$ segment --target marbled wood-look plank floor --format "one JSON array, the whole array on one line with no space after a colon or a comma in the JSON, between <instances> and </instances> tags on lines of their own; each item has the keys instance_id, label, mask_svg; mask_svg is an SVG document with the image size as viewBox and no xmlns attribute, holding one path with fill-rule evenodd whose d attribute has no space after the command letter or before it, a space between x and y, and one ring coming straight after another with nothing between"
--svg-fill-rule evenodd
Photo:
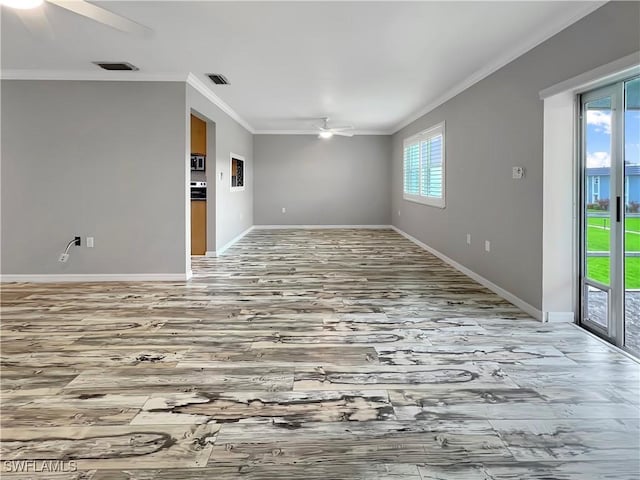
<instances>
[{"instance_id":1,"label":"marbled wood-look plank floor","mask_svg":"<svg viewBox=\"0 0 640 480\"><path fill-rule=\"evenodd\" d=\"M640 366L571 325L539 323L390 230L265 230L252 232L220 259L194 259L195 279L186 283L135 283L40 285L10 284L2 287L2 478L58 478L103 480L258 479L575 480L640 478ZM47 460L75 460L78 473L7 475L8 460Z\"/></svg>"}]
</instances>

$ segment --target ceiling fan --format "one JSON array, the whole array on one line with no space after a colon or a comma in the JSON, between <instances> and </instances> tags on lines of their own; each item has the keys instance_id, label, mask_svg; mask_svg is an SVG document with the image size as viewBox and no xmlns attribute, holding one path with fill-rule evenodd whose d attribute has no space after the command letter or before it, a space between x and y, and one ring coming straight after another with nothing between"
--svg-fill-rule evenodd
<instances>
[{"instance_id":1,"label":"ceiling fan","mask_svg":"<svg viewBox=\"0 0 640 480\"><path fill-rule=\"evenodd\" d=\"M354 134L353 129L354 131L354 126L341 126L329 127L329 118L325 117L321 119L323 121L322 125L317 125L316 127L319 132L319 138L328 139L335 135L339 136L352 137Z\"/></svg>"},{"instance_id":2,"label":"ceiling fan","mask_svg":"<svg viewBox=\"0 0 640 480\"><path fill-rule=\"evenodd\" d=\"M151 29L96 5L84 0L46 0L46 3L51 4L110 27L123 32L146 36L151 33ZM0 0L0 4L13 9L30 32L36 36L54 37L52 28L46 16L45 10L41 8L45 2L45 0Z\"/></svg>"}]
</instances>

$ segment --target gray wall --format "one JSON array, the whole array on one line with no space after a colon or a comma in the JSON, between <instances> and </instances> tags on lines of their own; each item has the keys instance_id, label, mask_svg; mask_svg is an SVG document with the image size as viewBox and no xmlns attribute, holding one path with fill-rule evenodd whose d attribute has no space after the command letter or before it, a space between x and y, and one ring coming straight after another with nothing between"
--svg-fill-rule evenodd
<instances>
[{"instance_id":1,"label":"gray wall","mask_svg":"<svg viewBox=\"0 0 640 480\"><path fill-rule=\"evenodd\" d=\"M552 85L632 53L640 48L640 2L609 3L396 133L393 138L393 224L539 309L542 302L543 103L538 96L539 91ZM446 120L447 190L447 207L443 210L405 201L402 197L402 144L404 138ZM523 166L526 170L525 180L511 180L511 166ZM491 253L484 252L484 240L491 240ZM472 233L472 246L466 246L466 233Z\"/></svg>"},{"instance_id":2,"label":"gray wall","mask_svg":"<svg viewBox=\"0 0 640 480\"><path fill-rule=\"evenodd\" d=\"M390 221L390 136L366 136L336 137L326 140L320 139L315 135L255 135L255 224L263 225L388 225ZM284 206L287 213L281 213Z\"/></svg>"},{"instance_id":3,"label":"gray wall","mask_svg":"<svg viewBox=\"0 0 640 480\"><path fill-rule=\"evenodd\" d=\"M187 200L187 174L185 152L185 83L34 81L1 81L2 146L2 196L1 225L3 274L72 274L185 273L185 204ZM83 248L74 248L68 264L59 263L56 258L75 234L83 236ZM85 236L95 236L95 248L89 249L84 246Z\"/></svg>"},{"instance_id":4,"label":"gray wall","mask_svg":"<svg viewBox=\"0 0 640 480\"><path fill-rule=\"evenodd\" d=\"M207 251L216 251L247 229L253 225L253 186L254 182L253 159L253 135L191 86L187 84L187 106L196 112L200 118L207 119L208 151L206 176L208 184L207 219ZM230 153L245 156L245 190L232 192L230 188ZM211 122L215 123L215 129L212 133ZM212 134L216 135L212 143ZM222 180L219 178L222 171Z\"/></svg>"}]
</instances>

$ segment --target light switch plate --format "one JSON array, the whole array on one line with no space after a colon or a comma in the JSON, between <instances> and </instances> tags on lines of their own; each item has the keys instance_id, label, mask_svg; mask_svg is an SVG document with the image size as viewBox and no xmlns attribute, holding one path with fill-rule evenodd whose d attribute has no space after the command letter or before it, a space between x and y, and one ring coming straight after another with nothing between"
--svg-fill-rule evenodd
<instances>
[{"instance_id":1,"label":"light switch plate","mask_svg":"<svg viewBox=\"0 0 640 480\"><path fill-rule=\"evenodd\" d=\"M512 169L512 178L515 179L522 179L524 176L525 172L524 167L514 166Z\"/></svg>"}]
</instances>

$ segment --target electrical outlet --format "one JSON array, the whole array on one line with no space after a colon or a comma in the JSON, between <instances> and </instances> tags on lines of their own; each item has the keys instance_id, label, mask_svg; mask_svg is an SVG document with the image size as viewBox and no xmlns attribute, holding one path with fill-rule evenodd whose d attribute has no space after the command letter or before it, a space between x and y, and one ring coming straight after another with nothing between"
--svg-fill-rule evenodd
<instances>
[{"instance_id":1,"label":"electrical outlet","mask_svg":"<svg viewBox=\"0 0 640 480\"><path fill-rule=\"evenodd\" d=\"M466 236L466 243L469 245L471 245L471 235L469 232Z\"/></svg>"},{"instance_id":2,"label":"electrical outlet","mask_svg":"<svg viewBox=\"0 0 640 480\"><path fill-rule=\"evenodd\" d=\"M398 210L398 216L401 216L401 212L402 211Z\"/></svg>"},{"instance_id":3,"label":"electrical outlet","mask_svg":"<svg viewBox=\"0 0 640 480\"><path fill-rule=\"evenodd\" d=\"M94 237L87 237L86 240L86 244L87 248L94 248Z\"/></svg>"},{"instance_id":4,"label":"electrical outlet","mask_svg":"<svg viewBox=\"0 0 640 480\"><path fill-rule=\"evenodd\" d=\"M286 214L286 207L282 207L281 212L282 210L282 214Z\"/></svg>"},{"instance_id":5,"label":"electrical outlet","mask_svg":"<svg viewBox=\"0 0 640 480\"><path fill-rule=\"evenodd\" d=\"M486 252L490 252L491 247L490 245L490 241L486 240L485 243L485 250Z\"/></svg>"},{"instance_id":6,"label":"electrical outlet","mask_svg":"<svg viewBox=\"0 0 640 480\"><path fill-rule=\"evenodd\" d=\"M81 237L79 236L75 236L74 239L74 244L77 246L81 246Z\"/></svg>"},{"instance_id":7,"label":"electrical outlet","mask_svg":"<svg viewBox=\"0 0 640 480\"><path fill-rule=\"evenodd\" d=\"M65 253L63 253L59 255L58 261L62 263L66 263L67 262L69 258L69 254Z\"/></svg>"}]
</instances>

